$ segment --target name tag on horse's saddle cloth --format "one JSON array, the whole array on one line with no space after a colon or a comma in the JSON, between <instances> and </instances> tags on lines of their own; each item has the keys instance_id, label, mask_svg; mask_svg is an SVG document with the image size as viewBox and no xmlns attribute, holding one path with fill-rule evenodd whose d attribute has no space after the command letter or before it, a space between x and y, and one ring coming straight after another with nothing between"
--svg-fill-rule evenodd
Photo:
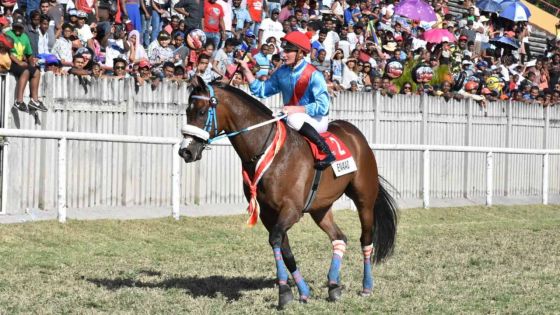
<instances>
[{"instance_id":1,"label":"name tag on horse's saddle cloth","mask_svg":"<svg viewBox=\"0 0 560 315\"><path fill-rule=\"evenodd\" d=\"M336 157L336 161L331 164L336 177L338 177L357 171L357 167L355 161L345 143L341 141L338 137L330 132L321 133L321 135L325 140L334 156ZM314 156L316 160L321 160L326 157L312 142L308 141L311 147Z\"/></svg>"}]
</instances>

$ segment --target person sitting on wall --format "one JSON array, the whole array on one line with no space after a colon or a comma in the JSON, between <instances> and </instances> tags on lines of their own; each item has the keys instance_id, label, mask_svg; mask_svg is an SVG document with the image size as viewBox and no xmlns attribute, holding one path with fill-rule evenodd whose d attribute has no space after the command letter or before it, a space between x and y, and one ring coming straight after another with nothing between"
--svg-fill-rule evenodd
<instances>
[{"instance_id":1,"label":"person sitting on wall","mask_svg":"<svg viewBox=\"0 0 560 315\"><path fill-rule=\"evenodd\" d=\"M13 47L10 51L10 55L11 63L9 72L16 77L17 81L15 95L16 93L15 101L13 106L22 111L27 112L30 110L48 111L46 107L38 98L38 92L41 74L35 64L35 60L33 57L33 53L29 38L24 32L24 20L22 16L15 16L12 25L12 29L5 34L13 40ZM27 105L23 100L23 94L28 82L30 82L30 89L31 99Z\"/></svg>"}]
</instances>

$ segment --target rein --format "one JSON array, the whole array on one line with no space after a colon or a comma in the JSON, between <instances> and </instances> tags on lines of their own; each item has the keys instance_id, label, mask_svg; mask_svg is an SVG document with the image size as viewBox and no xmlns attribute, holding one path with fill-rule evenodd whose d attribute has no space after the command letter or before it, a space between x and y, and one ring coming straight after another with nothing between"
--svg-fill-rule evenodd
<instances>
[{"instance_id":1,"label":"rein","mask_svg":"<svg viewBox=\"0 0 560 315\"><path fill-rule=\"evenodd\" d=\"M208 85L210 96L194 95L190 98L210 101L210 107L208 111L208 116L203 129L191 125L187 125L182 129L182 133L187 135L196 136L203 139L210 145L215 142L225 138L233 137L235 136L281 120L288 116L287 114L281 113L277 115L274 115L274 118L265 121L239 130L228 133L223 133L216 135L218 133L217 114L217 109L218 101L215 96L214 89L209 85ZM214 127L214 137L210 138L210 132ZM208 134L208 136L200 137L200 131L204 131L203 135Z\"/></svg>"}]
</instances>

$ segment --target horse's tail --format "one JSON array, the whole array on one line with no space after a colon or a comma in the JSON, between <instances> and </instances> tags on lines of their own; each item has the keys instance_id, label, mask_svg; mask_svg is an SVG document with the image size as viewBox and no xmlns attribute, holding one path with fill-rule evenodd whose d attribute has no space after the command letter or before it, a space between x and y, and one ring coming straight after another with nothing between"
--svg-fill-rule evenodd
<instances>
[{"instance_id":1,"label":"horse's tail","mask_svg":"<svg viewBox=\"0 0 560 315\"><path fill-rule=\"evenodd\" d=\"M374 261L376 264L381 262L392 254L394 248L396 236L398 216L397 215L398 208L394 199L389 193L383 185L382 182L387 182L379 175L379 192L374 207L374 217L375 225L373 231L373 242L375 250Z\"/></svg>"}]
</instances>

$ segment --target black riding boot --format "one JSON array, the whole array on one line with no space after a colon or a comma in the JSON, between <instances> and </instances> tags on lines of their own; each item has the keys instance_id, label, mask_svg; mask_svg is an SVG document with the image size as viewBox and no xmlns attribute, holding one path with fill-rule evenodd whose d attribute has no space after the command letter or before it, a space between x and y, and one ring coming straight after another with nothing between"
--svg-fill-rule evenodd
<instances>
[{"instance_id":1,"label":"black riding boot","mask_svg":"<svg viewBox=\"0 0 560 315\"><path fill-rule=\"evenodd\" d=\"M304 123L299 131L300 134L306 137L315 144L317 145L318 149L328 155L324 160L316 161L315 168L322 170L328 167L331 163L335 161L336 159L324 139L320 135L312 126L307 123Z\"/></svg>"}]
</instances>

